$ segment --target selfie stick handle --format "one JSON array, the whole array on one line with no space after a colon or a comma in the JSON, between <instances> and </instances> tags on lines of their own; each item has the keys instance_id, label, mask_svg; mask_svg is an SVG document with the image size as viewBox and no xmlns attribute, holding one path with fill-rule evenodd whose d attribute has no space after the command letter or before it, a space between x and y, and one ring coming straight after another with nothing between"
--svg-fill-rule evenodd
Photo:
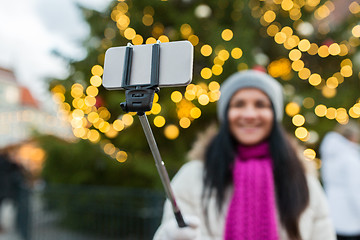
<instances>
[{"instance_id":1,"label":"selfie stick handle","mask_svg":"<svg viewBox=\"0 0 360 240\"><path fill-rule=\"evenodd\" d=\"M161 158L161 156L154 137L149 123L146 114L138 115L145 134L147 140L153 156L154 157L156 166L162 182L167 196L170 201L172 205L175 216L176 219L179 227L183 227L187 226L180 211L179 207L178 207L171 187L169 177L165 167L164 163Z\"/></svg>"},{"instance_id":2,"label":"selfie stick handle","mask_svg":"<svg viewBox=\"0 0 360 240\"><path fill-rule=\"evenodd\" d=\"M159 91L158 84L159 86L159 74L160 52L160 42L158 42L152 46L151 75L151 80L150 84L140 85L136 85L134 86L130 84L130 80L133 50L130 43L127 47L126 46L123 79L123 83L122 85L125 90L126 97L126 101L120 104L123 110L127 112L137 112L143 129L154 159L161 180L167 196L172 206L177 223L179 227L186 227L187 225L184 220L176 201L171 186L168 174L156 143L154 136L147 118L145 112L151 110L154 94Z\"/></svg>"}]
</instances>

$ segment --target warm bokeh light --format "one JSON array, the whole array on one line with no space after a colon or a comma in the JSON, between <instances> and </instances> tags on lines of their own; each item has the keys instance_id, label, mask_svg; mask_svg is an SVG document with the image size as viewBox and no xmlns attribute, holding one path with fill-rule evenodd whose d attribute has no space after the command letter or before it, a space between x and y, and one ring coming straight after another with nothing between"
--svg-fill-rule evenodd
<instances>
[{"instance_id":1,"label":"warm bokeh light","mask_svg":"<svg viewBox=\"0 0 360 240\"><path fill-rule=\"evenodd\" d=\"M171 125L167 125L164 130L164 133L165 137L171 140L172 140L176 139L179 135L180 131L179 133L179 128L176 126L172 124Z\"/></svg>"},{"instance_id":2,"label":"warm bokeh light","mask_svg":"<svg viewBox=\"0 0 360 240\"><path fill-rule=\"evenodd\" d=\"M205 79L207 79L211 78L212 74L212 70L209 68L206 67L202 69L200 73L201 77Z\"/></svg>"},{"instance_id":3,"label":"warm bokeh light","mask_svg":"<svg viewBox=\"0 0 360 240\"><path fill-rule=\"evenodd\" d=\"M316 106L314 111L316 115L320 117L324 117L326 115L327 111L327 107L325 105L321 104Z\"/></svg>"},{"instance_id":4,"label":"warm bokeh light","mask_svg":"<svg viewBox=\"0 0 360 240\"><path fill-rule=\"evenodd\" d=\"M211 46L206 44L207 45L203 45L200 50L201 54L204 56L210 56L212 52L212 48Z\"/></svg>"},{"instance_id":5,"label":"warm bokeh light","mask_svg":"<svg viewBox=\"0 0 360 240\"><path fill-rule=\"evenodd\" d=\"M127 160L128 156L128 154L124 151L119 151L116 155L116 160L121 163L125 162Z\"/></svg>"},{"instance_id":6,"label":"warm bokeh light","mask_svg":"<svg viewBox=\"0 0 360 240\"><path fill-rule=\"evenodd\" d=\"M315 159L316 155L316 154L315 150L308 148L309 149L305 149L303 153L304 153L304 156L312 160Z\"/></svg>"},{"instance_id":7,"label":"warm bokeh light","mask_svg":"<svg viewBox=\"0 0 360 240\"><path fill-rule=\"evenodd\" d=\"M292 122L295 126L299 126L298 127L303 125L305 122L305 117L303 115L297 114L292 118Z\"/></svg>"},{"instance_id":8,"label":"warm bokeh light","mask_svg":"<svg viewBox=\"0 0 360 240\"><path fill-rule=\"evenodd\" d=\"M171 100L176 103L180 102L182 99L182 93L178 91L173 91L175 92L172 92L171 96Z\"/></svg>"},{"instance_id":9,"label":"warm bokeh light","mask_svg":"<svg viewBox=\"0 0 360 240\"><path fill-rule=\"evenodd\" d=\"M232 30L228 29L226 29L222 31L221 35L222 39L226 41L230 41L233 37L233 33Z\"/></svg>"},{"instance_id":10,"label":"warm bokeh light","mask_svg":"<svg viewBox=\"0 0 360 240\"><path fill-rule=\"evenodd\" d=\"M300 106L295 102L291 102L287 104L285 108L285 111L288 116L292 117L300 112Z\"/></svg>"},{"instance_id":11,"label":"warm bokeh light","mask_svg":"<svg viewBox=\"0 0 360 240\"><path fill-rule=\"evenodd\" d=\"M232 48L231 55L234 59L238 59L242 57L243 53L243 51L239 48L234 48L233 50Z\"/></svg>"},{"instance_id":12,"label":"warm bokeh light","mask_svg":"<svg viewBox=\"0 0 360 240\"><path fill-rule=\"evenodd\" d=\"M189 118L185 117L181 118L179 121L179 125L183 128L188 128L191 124L191 120Z\"/></svg>"},{"instance_id":13,"label":"warm bokeh light","mask_svg":"<svg viewBox=\"0 0 360 240\"><path fill-rule=\"evenodd\" d=\"M155 120L153 121L155 126L158 127L159 127L159 128L164 126L166 122L165 118L162 116L157 116L153 119Z\"/></svg>"}]
</instances>

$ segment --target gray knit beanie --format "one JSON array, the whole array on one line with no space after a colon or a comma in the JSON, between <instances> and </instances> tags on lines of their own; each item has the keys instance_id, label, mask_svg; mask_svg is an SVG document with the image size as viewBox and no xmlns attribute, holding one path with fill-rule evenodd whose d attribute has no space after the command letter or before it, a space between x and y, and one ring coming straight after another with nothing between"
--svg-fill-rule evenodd
<instances>
[{"instance_id":1,"label":"gray knit beanie","mask_svg":"<svg viewBox=\"0 0 360 240\"><path fill-rule=\"evenodd\" d=\"M283 117L283 90L281 84L276 80L269 75L265 73L259 71L253 70L247 70L232 74L231 76L222 83L220 90L221 94L220 98L217 103L217 113L219 121L221 122L224 120L227 108L231 98L239 90L245 88L256 88L264 92L270 99L272 103L275 110L275 114L277 121L281 122Z\"/></svg>"}]
</instances>

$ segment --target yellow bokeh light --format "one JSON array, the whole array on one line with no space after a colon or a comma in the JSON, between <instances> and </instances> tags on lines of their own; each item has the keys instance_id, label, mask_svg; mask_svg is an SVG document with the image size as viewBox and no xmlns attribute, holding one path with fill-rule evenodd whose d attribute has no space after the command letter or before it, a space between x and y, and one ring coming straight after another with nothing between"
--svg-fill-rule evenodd
<instances>
[{"instance_id":1,"label":"yellow bokeh light","mask_svg":"<svg viewBox=\"0 0 360 240\"><path fill-rule=\"evenodd\" d=\"M71 96L74 98L80 98L83 94L83 86L81 84L75 83L77 84L72 85L71 92Z\"/></svg>"},{"instance_id":2,"label":"yellow bokeh light","mask_svg":"<svg viewBox=\"0 0 360 240\"><path fill-rule=\"evenodd\" d=\"M134 121L132 116L129 114L125 114L121 117L123 118L121 119L126 126L130 126L133 122Z\"/></svg>"},{"instance_id":3,"label":"yellow bokeh light","mask_svg":"<svg viewBox=\"0 0 360 240\"><path fill-rule=\"evenodd\" d=\"M340 47L337 43L334 43L330 45L328 50L331 55L336 56L334 55L339 55L341 50Z\"/></svg>"},{"instance_id":4,"label":"yellow bokeh light","mask_svg":"<svg viewBox=\"0 0 360 240\"><path fill-rule=\"evenodd\" d=\"M143 42L143 37L141 35L137 34L136 35L132 40L133 45L141 45Z\"/></svg>"},{"instance_id":5,"label":"yellow bokeh light","mask_svg":"<svg viewBox=\"0 0 360 240\"><path fill-rule=\"evenodd\" d=\"M72 113L72 117L76 119L80 119L84 117L84 113L83 111L79 109L75 109Z\"/></svg>"},{"instance_id":6,"label":"yellow bokeh light","mask_svg":"<svg viewBox=\"0 0 360 240\"><path fill-rule=\"evenodd\" d=\"M318 74L315 73L313 74L309 77L309 83L314 86L316 86L320 84L322 80L321 76Z\"/></svg>"},{"instance_id":7,"label":"yellow bokeh light","mask_svg":"<svg viewBox=\"0 0 360 240\"><path fill-rule=\"evenodd\" d=\"M179 120L179 124L182 128L186 128L190 127L191 123L191 120L189 118L185 117L184 117Z\"/></svg>"},{"instance_id":8,"label":"yellow bokeh light","mask_svg":"<svg viewBox=\"0 0 360 240\"><path fill-rule=\"evenodd\" d=\"M199 118L201 115L201 110L199 108L195 107L193 107L190 111L190 116L195 119Z\"/></svg>"},{"instance_id":9,"label":"yellow bokeh light","mask_svg":"<svg viewBox=\"0 0 360 240\"><path fill-rule=\"evenodd\" d=\"M96 122L99 118L99 117L98 113L94 112L92 112L88 114L87 118L90 123L92 123Z\"/></svg>"},{"instance_id":10,"label":"yellow bokeh light","mask_svg":"<svg viewBox=\"0 0 360 240\"><path fill-rule=\"evenodd\" d=\"M294 5L294 2L291 0L284 0L281 2L281 6L283 10L288 11L292 9Z\"/></svg>"},{"instance_id":11,"label":"yellow bokeh light","mask_svg":"<svg viewBox=\"0 0 360 240\"><path fill-rule=\"evenodd\" d=\"M124 37L129 40L130 40L134 39L136 35L136 31L132 28L127 28L124 32Z\"/></svg>"},{"instance_id":12,"label":"yellow bokeh light","mask_svg":"<svg viewBox=\"0 0 360 240\"><path fill-rule=\"evenodd\" d=\"M305 119L303 115L297 114L292 118L292 122L295 126L299 126L298 127L303 125L305 123Z\"/></svg>"},{"instance_id":13,"label":"yellow bokeh light","mask_svg":"<svg viewBox=\"0 0 360 240\"><path fill-rule=\"evenodd\" d=\"M304 62L301 60L297 60L293 62L291 66L294 71L299 71L303 69L304 67Z\"/></svg>"},{"instance_id":14,"label":"yellow bokeh light","mask_svg":"<svg viewBox=\"0 0 360 240\"><path fill-rule=\"evenodd\" d=\"M86 106L91 107L95 105L96 103L96 98L92 96L86 96L84 100L84 104L85 102Z\"/></svg>"},{"instance_id":15,"label":"yellow bokeh light","mask_svg":"<svg viewBox=\"0 0 360 240\"><path fill-rule=\"evenodd\" d=\"M202 69L200 74L202 78L207 79L211 78L212 74L212 70L209 68L206 67Z\"/></svg>"},{"instance_id":16,"label":"yellow bokeh light","mask_svg":"<svg viewBox=\"0 0 360 240\"><path fill-rule=\"evenodd\" d=\"M153 37L149 37L149 39L148 37L145 43L148 44L154 44L158 41Z\"/></svg>"},{"instance_id":17,"label":"yellow bokeh light","mask_svg":"<svg viewBox=\"0 0 360 240\"><path fill-rule=\"evenodd\" d=\"M188 39L188 41L190 41L193 46L197 46L199 42L199 40L198 36L194 35L190 35Z\"/></svg>"},{"instance_id":18,"label":"yellow bokeh light","mask_svg":"<svg viewBox=\"0 0 360 240\"><path fill-rule=\"evenodd\" d=\"M113 154L114 153L116 149L114 145L112 143L109 143L105 144L103 148L105 153L109 155Z\"/></svg>"},{"instance_id":19,"label":"yellow bokeh light","mask_svg":"<svg viewBox=\"0 0 360 240\"><path fill-rule=\"evenodd\" d=\"M222 31L221 35L222 39L226 41L230 41L233 37L233 33L232 30L228 29L226 29Z\"/></svg>"},{"instance_id":20,"label":"yellow bokeh light","mask_svg":"<svg viewBox=\"0 0 360 240\"><path fill-rule=\"evenodd\" d=\"M360 25L357 25L353 27L352 32L353 36L359 38L360 36Z\"/></svg>"},{"instance_id":21,"label":"yellow bokeh light","mask_svg":"<svg viewBox=\"0 0 360 240\"><path fill-rule=\"evenodd\" d=\"M360 7L359 3L358 3L355 1L354 1L349 5L349 9L352 14L355 14L360 13Z\"/></svg>"},{"instance_id":22,"label":"yellow bokeh light","mask_svg":"<svg viewBox=\"0 0 360 240\"><path fill-rule=\"evenodd\" d=\"M298 49L294 49L290 51L289 54L289 59L293 61L296 61L300 59L302 55L301 51L298 50Z\"/></svg>"},{"instance_id":23,"label":"yellow bokeh light","mask_svg":"<svg viewBox=\"0 0 360 240\"><path fill-rule=\"evenodd\" d=\"M287 104L285 108L285 112L286 112L288 116L292 117L300 112L300 106L295 102L291 102Z\"/></svg>"},{"instance_id":24,"label":"yellow bokeh light","mask_svg":"<svg viewBox=\"0 0 360 240\"><path fill-rule=\"evenodd\" d=\"M125 162L127 160L128 156L126 152L124 151L119 151L116 155L116 160L121 163Z\"/></svg>"},{"instance_id":25,"label":"yellow bokeh light","mask_svg":"<svg viewBox=\"0 0 360 240\"><path fill-rule=\"evenodd\" d=\"M239 48L234 48L233 50L232 48L231 55L234 59L238 59L242 57L243 53L243 51Z\"/></svg>"},{"instance_id":26,"label":"yellow bokeh light","mask_svg":"<svg viewBox=\"0 0 360 240\"><path fill-rule=\"evenodd\" d=\"M324 45L323 45L319 47L318 51L318 55L323 58L327 57L328 55L329 57L330 52L329 54L329 50L328 46Z\"/></svg>"},{"instance_id":27,"label":"yellow bokeh light","mask_svg":"<svg viewBox=\"0 0 360 240\"><path fill-rule=\"evenodd\" d=\"M288 26L286 26L282 28L281 31L282 32L286 34L287 38L291 36L292 36L293 32L292 28Z\"/></svg>"},{"instance_id":28,"label":"yellow bokeh light","mask_svg":"<svg viewBox=\"0 0 360 240\"><path fill-rule=\"evenodd\" d=\"M345 108L338 108L337 110L336 119L339 123L343 123L348 121L349 117Z\"/></svg>"},{"instance_id":29,"label":"yellow bokeh light","mask_svg":"<svg viewBox=\"0 0 360 240\"><path fill-rule=\"evenodd\" d=\"M221 60L218 56L216 56L213 61L214 64L217 64L222 66L222 64L223 66L225 62L223 61L225 60Z\"/></svg>"},{"instance_id":30,"label":"yellow bokeh light","mask_svg":"<svg viewBox=\"0 0 360 240\"><path fill-rule=\"evenodd\" d=\"M277 25L273 24L271 24L267 29L267 34L270 36L274 37L276 34L277 33L279 32L279 27Z\"/></svg>"},{"instance_id":31,"label":"yellow bokeh light","mask_svg":"<svg viewBox=\"0 0 360 240\"><path fill-rule=\"evenodd\" d=\"M295 131L295 136L299 139L303 139L307 137L308 135L308 130L306 128L302 127L298 127Z\"/></svg>"},{"instance_id":32,"label":"yellow bokeh light","mask_svg":"<svg viewBox=\"0 0 360 240\"><path fill-rule=\"evenodd\" d=\"M300 70L298 74L299 78L303 79L304 80L309 78L311 74L311 72L308 68L304 68Z\"/></svg>"},{"instance_id":33,"label":"yellow bokeh light","mask_svg":"<svg viewBox=\"0 0 360 240\"><path fill-rule=\"evenodd\" d=\"M352 76L353 72L352 67L348 65L346 65L342 67L340 71L341 75L344 77L348 77Z\"/></svg>"},{"instance_id":34,"label":"yellow bokeh light","mask_svg":"<svg viewBox=\"0 0 360 240\"><path fill-rule=\"evenodd\" d=\"M180 28L180 31L183 37L186 38L190 35L192 34L192 29L190 25L188 24L182 24Z\"/></svg>"},{"instance_id":35,"label":"yellow bokeh light","mask_svg":"<svg viewBox=\"0 0 360 240\"><path fill-rule=\"evenodd\" d=\"M104 121L105 122L100 123L99 126L99 130L104 133L108 132L110 129L110 125L109 123Z\"/></svg>"},{"instance_id":36,"label":"yellow bokeh light","mask_svg":"<svg viewBox=\"0 0 360 240\"><path fill-rule=\"evenodd\" d=\"M163 43L168 42L170 41L168 37L165 35L161 35L158 39L159 41Z\"/></svg>"},{"instance_id":37,"label":"yellow bokeh light","mask_svg":"<svg viewBox=\"0 0 360 240\"><path fill-rule=\"evenodd\" d=\"M118 119L114 121L113 124L113 128L117 131L122 131L125 127L124 122L123 124L122 120Z\"/></svg>"},{"instance_id":38,"label":"yellow bokeh light","mask_svg":"<svg viewBox=\"0 0 360 240\"><path fill-rule=\"evenodd\" d=\"M275 34L274 38L276 43L281 44L285 42L287 38L286 34L282 32L279 32Z\"/></svg>"},{"instance_id":39,"label":"yellow bokeh light","mask_svg":"<svg viewBox=\"0 0 360 240\"><path fill-rule=\"evenodd\" d=\"M223 71L223 69L221 65L215 64L214 66L213 64L212 70L211 68L213 74L216 75L221 75L221 74Z\"/></svg>"},{"instance_id":40,"label":"yellow bokeh light","mask_svg":"<svg viewBox=\"0 0 360 240\"><path fill-rule=\"evenodd\" d=\"M94 65L91 70L91 73L96 76L101 76L103 73L103 68L99 65Z\"/></svg>"},{"instance_id":41,"label":"yellow bokeh light","mask_svg":"<svg viewBox=\"0 0 360 240\"><path fill-rule=\"evenodd\" d=\"M337 87L339 83L337 78L335 77L331 77L327 79L326 82L326 86L330 88L335 88Z\"/></svg>"},{"instance_id":42,"label":"yellow bokeh light","mask_svg":"<svg viewBox=\"0 0 360 240\"><path fill-rule=\"evenodd\" d=\"M196 96L196 92L193 90L188 90L184 93L186 94L184 95L187 100L190 101L194 100Z\"/></svg>"},{"instance_id":43,"label":"yellow bokeh light","mask_svg":"<svg viewBox=\"0 0 360 240\"><path fill-rule=\"evenodd\" d=\"M321 104L316 106L314 111L316 115L320 117L324 117L326 115L327 111L327 107L324 105Z\"/></svg>"},{"instance_id":44,"label":"yellow bokeh light","mask_svg":"<svg viewBox=\"0 0 360 240\"><path fill-rule=\"evenodd\" d=\"M165 125L166 121L164 117L162 116L156 116L153 121L155 126L161 128L159 127L163 127Z\"/></svg>"},{"instance_id":45,"label":"yellow bokeh light","mask_svg":"<svg viewBox=\"0 0 360 240\"><path fill-rule=\"evenodd\" d=\"M95 143L99 142L100 138L100 135L98 131L94 129L90 129L92 130L89 130L87 137L91 142Z\"/></svg>"},{"instance_id":46,"label":"yellow bokeh light","mask_svg":"<svg viewBox=\"0 0 360 240\"><path fill-rule=\"evenodd\" d=\"M90 79L90 84L96 87L98 87L102 84L102 80L100 76L94 75L96 76L92 76Z\"/></svg>"},{"instance_id":47,"label":"yellow bokeh light","mask_svg":"<svg viewBox=\"0 0 360 240\"><path fill-rule=\"evenodd\" d=\"M224 61L228 60L228 59L230 55L228 51L224 49L223 49L219 51L218 56L220 60Z\"/></svg>"},{"instance_id":48,"label":"yellow bokeh light","mask_svg":"<svg viewBox=\"0 0 360 240\"><path fill-rule=\"evenodd\" d=\"M273 22L276 18L276 15L274 11L270 10L269 10L265 12L263 16L264 20L269 23Z\"/></svg>"},{"instance_id":49,"label":"yellow bokeh light","mask_svg":"<svg viewBox=\"0 0 360 240\"><path fill-rule=\"evenodd\" d=\"M355 118L359 118L360 116L360 108L358 109L359 111L355 111L354 109L356 108L353 107L349 109L349 113L350 117Z\"/></svg>"},{"instance_id":50,"label":"yellow bokeh light","mask_svg":"<svg viewBox=\"0 0 360 240\"><path fill-rule=\"evenodd\" d=\"M308 149L310 148L306 149L305 149L303 153L304 153L304 156L308 158L313 160L313 158L314 160L316 156L316 152L312 149Z\"/></svg>"},{"instance_id":51,"label":"yellow bokeh light","mask_svg":"<svg viewBox=\"0 0 360 240\"><path fill-rule=\"evenodd\" d=\"M316 55L318 52L318 48L319 48L317 44L316 43L312 43L311 42L310 47L307 52L311 55Z\"/></svg>"},{"instance_id":52,"label":"yellow bokeh light","mask_svg":"<svg viewBox=\"0 0 360 240\"><path fill-rule=\"evenodd\" d=\"M178 127L172 124L167 126L166 126L164 130L164 133L165 137L171 140L176 139L179 135L179 131Z\"/></svg>"},{"instance_id":53,"label":"yellow bokeh light","mask_svg":"<svg viewBox=\"0 0 360 240\"><path fill-rule=\"evenodd\" d=\"M183 97L181 92L177 91L173 91L175 92L172 92L171 96L171 100L176 103L180 102L181 101Z\"/></svg>"},{"instance_id":54,"label":"yellow bokeh light","mask_svg":"<svg viewBox=\"0 0 360 240\"><path fill-rule=\"evenodd\" d=\"M206 105L208 104L210 100L208 95L206 94L201 94L198 99L198 102L202 105Z\"/></svg>"},{"instance_id":55,"label":"yellow bokeh light","mask_svg":"<svg viewBox=\"0 0 360 240\"><path fill-rule=\"evenodd\" d=\"M158 103L153 103L151 111L152 114L156 115L160 113L162 108L161 109L161 105Z\"/></svg>"},{"instance_id":56,"label":"yellow bokeh light","mask_svg":"<svg viewBox=\"0 0 360 240\"><path fill-rule=\"evenodd\" d=\"M210 91L218 91L220 88L220 84L218 82L214 81L213 81L209 83L208 87Z\"/></svg>"},{"instance_id":57,"label":"yellow bokeh light","mask_svg":"<svg viewBox=\"0 0 360 240\"><path fill-rule=\"evenodd\" d=\"M121 14L122 15L118 15L117 19L116 23L117 21L117 27L121 30L126 30L130 23L130 19L127 15Z\"/></svg>"},{"instance_id":58,"label":"yellow bokeh light","mask_svg":"<svg viewBox=\"0 0 360 240\"><path fill-rule=\"evenodd\" d=\"M331 98L335 97L335 96L337 92L338 91L334 88L330 88L326 86L325 85L322 89L322 95L327 98Z\"/></svg>"},{"instance_id":59,"label":"yellow bokeh light","mask_svg":"<svg viewBox=\"0 0 360 240\"><path fill-rule=\"evenodd\" d=\"M329 119L335 119L337 114L337 110L335 108L331 107L329 108L328 108L325 116Z\"/></svg>"},{"instance_id":60,"label":"yellow bokeh light","mask_svg":"<svg viewBox=\"0 0 360 240\"><path fill-rule=\"evenodd\" d=\"M305 52L309 50L311 45L309 41L310 40L304 39L300 41L298 45L298 47L300 51Z\"/></svg>"},{"instance_id":61,"label":"yellow bokeh light","mask_svg":"<svg viewBox=\"0 0 360 240\"><path fill-rule=\"evenodd\" d=\"M94 97L98 95L98 91L99 92L97 87L91 86L89 86L86 90L87 95Z\"/></svg>"},{"instance_id":62,"label":"yellow bokeh light","mask_svg":"<svg viewBox=\"0 0 360 240\"><path fill-rule=\"evenodd\" d=\"M207 45L203 45L200 50L201 54L204 56L210 56L212 52L212 48L211 46L206 44Z\"/></svg>"}]
</instances>

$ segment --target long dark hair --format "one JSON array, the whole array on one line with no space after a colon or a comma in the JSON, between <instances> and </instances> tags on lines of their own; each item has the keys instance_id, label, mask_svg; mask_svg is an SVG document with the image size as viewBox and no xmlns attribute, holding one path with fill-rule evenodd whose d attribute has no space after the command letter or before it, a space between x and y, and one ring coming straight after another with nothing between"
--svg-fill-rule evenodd
<instances>
[{"instance_id":1,"label":"long dark hair","mask_svg":"<svg viewBox=\"0 0 360 240\"><path fill-rule=\"evenodd\" d=\"M309 203L309 193L305 175L305 171L300 159L299 159L295 149L294 149L281 125L276 121L274 121L272 131L268 139L269 141L271 154L273 161L273 169L277 206L280 217L280 222L285 228L290 238L295 240L300 239L300 234L298 225L300 215ZM232 176L231 167L235 158L236 148L237 143L230 132L227 117L226 117L221 125L218 133L213 139L206 151L205 156L204 188L203 193L204 210L207 215L207 206L206 199L215 192L218 211L220 212L223 204L226 188L232 183Z\"/></svg>"}]
</instances>

